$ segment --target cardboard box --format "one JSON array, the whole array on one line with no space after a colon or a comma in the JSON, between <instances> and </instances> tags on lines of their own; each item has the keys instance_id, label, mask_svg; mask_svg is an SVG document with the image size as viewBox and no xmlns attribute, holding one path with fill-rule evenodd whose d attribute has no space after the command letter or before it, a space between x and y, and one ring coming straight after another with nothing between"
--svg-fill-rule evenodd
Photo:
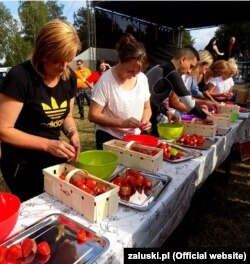
<instances>
[{"instance_id":1,"label":"cardboard box","mask_svg":"<svg viewBox=\"0 0 250 264\"><path fill-rule=\"evenodd\" d=\"M118 186L108 182L100 179L92 175L87 172L80 169L74 167L69 164L64 163L57 165L53 166L43 169L44 179L44 188L46 192L53 196L67 206L71 208L77 212L81 214L88 220L93 223L97 223L110 216L116 212L118 208L118 194L119 188ZM82 174L83 177L93 179L99 183L107 187L108 190L105 192L96 196L93 196L70 183L69 182L74 173ZM64 181L59 177L63 172L67 172L70 171Z\"/></svg>"}]
</instances>

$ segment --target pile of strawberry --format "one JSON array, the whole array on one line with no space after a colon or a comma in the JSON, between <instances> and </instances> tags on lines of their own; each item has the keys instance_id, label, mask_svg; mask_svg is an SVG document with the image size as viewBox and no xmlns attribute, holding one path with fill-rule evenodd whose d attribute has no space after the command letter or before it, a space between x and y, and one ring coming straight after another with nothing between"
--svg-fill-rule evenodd
<instances>
[{"instance_id":1,"label":"pile of strawberry","mask_svg":"<svg viewBox=\"0 0 250 264\"><path fill-rule=\"evenodd\" d=\"M73 175L70 180L70 183L77 187L83 191L93 196L96 196L101 194L109 190L110 189L109 186L106 185L101 182L99 182L94 179L89 178L85 177L74 177L74 175ZM66 176L66 173L62 173L59 177L60 179L65 180Z\"/></svg>"},{"instance_id":2,"label":"pile of strawberry","mask_svg":"<svg viewBox=\"0 0 250 264\"><path fill-rule=\"evenodd\" d=\"M138 152L144 154L151 156L156 156L154 155L158 154L158 151L154 149L154 150L149 149L141 147L133 146L131 146L130 149L132 151Z\"/></svg>"},{"instance_id":3,"label":"pile of strawberry","mask_svg":"<svg viewBox=\"0 0 250 264\"><path fill-rule=\"evenodd\" d=\"M137 191L141 194L142 194L143 190L145 194L149 195L152 191L152 181L150 180L144 175L140 172L135 170L129 169L127 169L124 176L118 174L113 178L112 183L113 183L119 186L120 188L118 193L120 198L124 200L129 201L130 197Z\"/></svg>"},{"instance_id":4,"label":"pile of strawberry","mask_svg":"<svg viewBox=\"0 0 250 264\"><path fill-rule=\"evenodd\" d=\"M158 143L160 144L156 147L163 149L163 158L169 160L177 160L183 158L186 154L184 152L180 151L175 148L173 148L170 144L164 143Z\"/></svg>"},{"instance_id":5,"label":"pile of strawberry","mask_svg":"<svg viewBox=\"0 0 250 264\"><path fill-rule=\"evenodd\" d=\"M204 136L199 135L195 134L187 135L189 134L183 134L177 141L178 143L190 146L199 146L199 147L203 146L206 140Z\"/></svg>"},{"instance_id":6,"label":"pile of strawberry","mask_svg":"<svg viewBox=\"0 0 250 264\"><path fill-rule=\"evenodd\" d=\"M36 244L35 240L29 238L25 238L21 243L14 244L9 247L5 246L4 245L0 246L0 264L21 264L25 263L26 264L31 263L34 261L38 264L44 264L48 262L51 256L51 250L49 244L45 241L43 241L38 244Z\"/></svg>"}]
</instances>

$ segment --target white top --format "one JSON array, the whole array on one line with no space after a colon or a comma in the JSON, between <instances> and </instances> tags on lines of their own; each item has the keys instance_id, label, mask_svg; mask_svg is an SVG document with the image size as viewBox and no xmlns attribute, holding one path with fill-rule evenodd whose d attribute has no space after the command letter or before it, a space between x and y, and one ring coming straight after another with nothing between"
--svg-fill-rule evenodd
<instances>
[{"instance_id":1,"label":"white top","mask_svg":"<svg viewBox=\"0 0 250 264\"><path fill-rule=\"evenodd\" d=\"M101 77L93 90L92 95L92 100L104 107L103 113L111 118L127 119L131 117L141 120L143 115L145 102L149 100L150 96L149 87L147 78L145 74L141 72L136 76L137 80L135 85L133 89L129 90L125 90L119 87L110 69L104 73ZM141 130L138 128L124 128L106 127L96 124L95 129L104 131L110 134L119 139L123 139L124 136L128 134L140 134Z\"/></svg>"},{"instance_id":2,"label":"white top","mask_svg":"<svg viewBox=\"0 0 250 264\"><path fill-rule=\"evenodd\" d=\"M187 74L183 74L182 77L184 83L188 91L189 90L191 93L191 89L192 81L193 77Z\"/></svg>"},{"instance_id":3,"label":"white top","mask_svg":"<svg viewBox=\"0 0 250 264\"><path fill-rule=\"evenodd\" d=\"M212 83L214 86L215 87L213 93L226 93L230 92L230 90L234 84L233 78L231 77L225 80L224 80L220 77L214 77L216 78L211 78L210 83ZM226 98L224 97L217 97L218 99L223 100Z\"/></svg>"}]
</instances>

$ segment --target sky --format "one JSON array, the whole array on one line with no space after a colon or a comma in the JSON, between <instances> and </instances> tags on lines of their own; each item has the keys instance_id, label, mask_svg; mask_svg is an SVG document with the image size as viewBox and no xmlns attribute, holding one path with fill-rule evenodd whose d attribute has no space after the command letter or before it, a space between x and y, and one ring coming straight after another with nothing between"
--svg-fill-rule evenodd
<instances>
[{"instance_id":1,"label":"sky","mask_svg":"<svg viewBox=\"0 0 250 264\"><path fill-rule=\"evenodd\" d=\"M213 37L217 27L215 27L211 28L199 29L190 31L192 38L196 40L195 41L194 47L198 50L204 49L204 47L208 44L209 40ZM68 21L72 23L73 21L73 16L74 12L76 13L81 7L86 6L86 1L82 0L69 0L65 1L57 0L58 3L64 5L64 16L66 16ZM9 9L13 16L14 17L18 18L18 15L17 10L19 1L13 0L0 0L0 2L4 2L4 5Z\"/></svg>"}]
</instances>

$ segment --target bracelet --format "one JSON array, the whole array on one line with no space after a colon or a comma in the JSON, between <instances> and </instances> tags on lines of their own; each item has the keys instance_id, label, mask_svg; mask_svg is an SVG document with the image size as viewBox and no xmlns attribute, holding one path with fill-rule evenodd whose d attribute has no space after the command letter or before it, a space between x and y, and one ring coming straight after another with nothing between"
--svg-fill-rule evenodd
<instances>
[{"instance_id":1,"label":"bracelet","mask_svg":"<svg viewBox=\"0 0 250 264\"><path fill-rule=\"evenodd\" d=\"M77 128L75 126L73 127L68 128L66 132L66 136L68 137L71 132L75 130L77 130Z\"/></svg>"}]
</instances>

